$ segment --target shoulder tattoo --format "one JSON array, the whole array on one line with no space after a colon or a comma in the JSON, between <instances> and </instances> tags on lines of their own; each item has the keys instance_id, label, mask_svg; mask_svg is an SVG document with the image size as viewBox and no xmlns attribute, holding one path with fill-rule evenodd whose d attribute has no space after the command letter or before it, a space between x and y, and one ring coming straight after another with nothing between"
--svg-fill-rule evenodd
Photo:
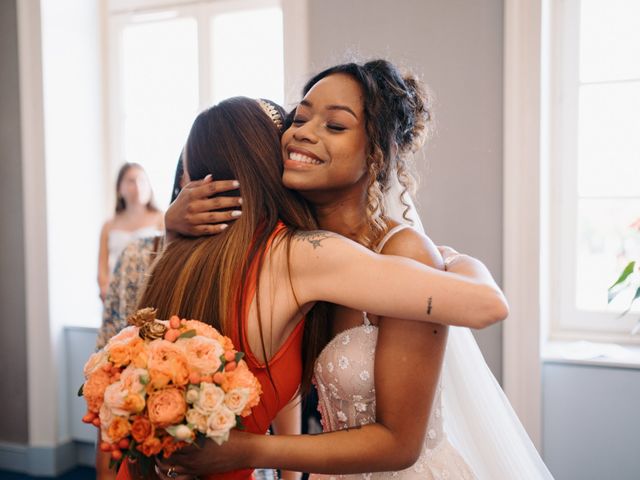
<instances>
[{"instance_id":1,"label":"shoulder tattoo","mask_svg":"<svg viewBox=\"0 0 640 480\"><path fill-rule=\"evenodd\" d=\"M297 231L294 238L297 240L310 243L314 249L322 247L322 242L328 238L336 237L332 232L318 230L313 231Z\"/></svg>"}]
</instances>

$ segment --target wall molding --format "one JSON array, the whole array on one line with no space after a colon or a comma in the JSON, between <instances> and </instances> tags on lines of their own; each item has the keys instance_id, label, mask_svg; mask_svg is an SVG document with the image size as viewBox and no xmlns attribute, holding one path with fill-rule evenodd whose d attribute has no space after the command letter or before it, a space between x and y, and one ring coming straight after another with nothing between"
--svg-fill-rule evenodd
<instances>
[{"instance_id":1,"label":"wall molding","mask_svg":"<svg viewBox=\"0 0 640 480\"><path fill-rule=\"evenodd\" d=\"M57 476L78 465L93 465L95 446L85 443L69 441L54 447L34 447L22 444L0 442L0 470L4 470L36 476ZM90 460L87 464L87 450L91 451Z\"/></svg>"},{"instance_id":2,"label":"wall molding","mask_svg":"<svg viewBox=\"0 0 640 480\"><path fill-rule=\"evenodd\" d=\"M503 328L503 385L507 395L533 442L539 449L541 442L541 362L540 358L541 318L540 288L541 264L540 258L541 236L540 156L541 148L541 57L542 5L539 0L506 0L504 16L504 121L503 134L504 150L503 209L504 219L503 242L504 267L503 278L504 289L510 304L511 313Z\"/></svg>"},{"instance_id":3,"label":"wall molding","mask_svg":"<svg viewBox=\"0 0 640 480\"><path fill-rule=\"evenodd\" d=\"M29 443L33 446L49 446L57 443L57 376L49 314L47 228L43 80L41 33L41 13L39 1L17 1L21 124L21 142L22 148L25 262L26 329L27 337Z\"/></svg>"}]
</instances>

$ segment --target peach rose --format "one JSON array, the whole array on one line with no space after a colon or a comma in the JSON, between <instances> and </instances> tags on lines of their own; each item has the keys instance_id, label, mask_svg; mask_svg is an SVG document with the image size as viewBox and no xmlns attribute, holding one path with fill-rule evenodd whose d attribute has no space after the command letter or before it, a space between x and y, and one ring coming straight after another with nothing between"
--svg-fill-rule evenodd
<instances>
[{"instance_id":1,"label":"peach rose","mask_svg":"<svg viewBox=\"0 0 640 480\"><path fill-rule=\"evenodd\" d=\"M178 423L183 420L187 407L183 390L175 388L168 388L156 391L150 394L147 402L147 406L149 419L153 424L159 427L166 427Z\"/></svg>"},{"instance_id":2,"label":"peach rose","mask_svg":"<svg viewBox=\"0 0 640 480\"><path fill-rule=\"evenodd\" d=\"M118 416L115 416L111 422L107 430L108 436L112 439L111 443L115 443L129 435L131 428L130 424L126 418Z\"/></svg>"},{"instance_id":3,"label":"peach rose","mask_svg":"<svg viewBox=\"0 0 640 480\"><path fill-rule=\"evenodd\" d=\"M213 327L207 324L200 321L192 320L188 320L184 322L185 331L191 330L195 330L197 335L206 337L212 339L217 340L221 339L222 335Z\"/></svg>"},{"instance_id":4,"label":"peach rose","mask_svg":"<svg viewBox=\"0 0 640 480\"><path fill-rule=\"evenodd\" d=\"M83 395L87 403L88 410L95 413L99 412L104 400L104 395L106 390L110 384L110 375L102 369L98 369L89 376L83 387Z\"/></svg>"},{"instance_id":5,"label":"peach rose","mask_svg":"<svg viewBox=\"0 0 640 480\"><path fill-rule=\"evenodd\" d=\"M90 356L83 369L85 379L89 377L95 371L100 368L108 362L107 354L102 350L94 353Z\"/></svg>"},{"instance_id":6,"label":"peach rose","mask_svg":"<svg viewBox=\"0 0 640 480\"><path fill-rule=\"evenodd\" d=\"M108 358L116 367L129 365L133 359L137 356L144 345L144 341L138 337L133 337L133 338L107 345Z\"/></svg>"},{"instance_id":7,"label":"peach rose","mask_svg":"<svg viewBox=\"0 0 640 480\"><path fill-rule=\"evenodd\" d=\"M201 383L198 399L194 402L194 406L208 415L222 405L226 393L219 387L213 384L207 383Z\"/></svg>"},{"instance_id":8,"label":"peach rose","mask_svg":"<svg viewBox=\"0 0 640 480\"><path fill-rule=\"evenodd\" d=\"M236 424L236 415L230 410L224 406L222 406L217 410L208 416L206 436L210 438L219 445L228 440L229 432Z\"/></svg>"},{"instance_id":9,"label":"peach rose","mask_svg":"<svg viewBox=\"0 0 640 480\"><path fill-rule=\"evenodd\" d=\"M179 347L183 349L185 355L191 372L195 372L201 375L211 375L217 371L221 364L220 356L225 352L218 341L202 336L196 336L191 338L181 339L176 342Z\"/></svg>"},{"instance_id":10,"label":"peach rose","mask_svg":"<svg viewBox=\"0 0 640 480\"><path fill-rule=\"evenodd\" d=\"M139 443L143 443L148 437L153 436L155 432L155 428L148 418L141 416L137 416L132 423L131 428L131 434L135 441Z\"/></svg>"},{"instance_id":11,"label":"peach rose","mask_svg":"<svg viewBox=\"0 0 640 480\"><path fill-rule=\"evenodd\" d=\"M148 370L150 375L152 387L161 388L167 386L171 381L174 385L183 386L188 383L189 375L187 361L181 348L174 344L165 340L155 340L149 344L149 349Z\"/></svg>"},{"instance_id":12,"label":"peach rose","mask_svg":"<svg viewBox=\"0 0 640 480\"><path fill-rule=\"evenodd\" d=\"M224 405L237 415L240 415L244 410L248 401L250 392L248 388L236 388L226 393L224 400Z\"/></svg>"},{"instance_id":13,"label":"peach rose","mask_svg":"<svg viewBox=\"0 0 640 480\"><path fill-rule=\"evenodd\" d=\"M193 428L200 432L204 434L207 430L207 426L208 416L203 412L197 409L193 408L187 411L186 415L186 419L188 424L193 426Z\"/></svg>"},{"instance_id":14,"label":"peach rose","mask_svg":"<svg viewBox=\"0 0 640 480\"><path fill-rule=\"evenodd\" d=\"M123 329L110 339L109 343L113 344L114 343L125 341L137 337L139 338L139 328L135 326L129 326Z\"/></svg>"},{"instance_id":15,"label":"peach rose","mask_svg":"<svg viewBox=\"0 0 640 480\"><path fill-rule=\"evenodd\" d=\"M151 436L146 438L142 444L138 444L136 448L144 455L149 457L158 454L162 449L162 443L156 436Z\"/></svg>"},{"instance_id":16,"label":"peach rose","mask_svg":"<svg viewBox=\"0 0 640 480\"><path fill-rule=\"evenodd\" d=\"M249 369L246 363L242 360L241 360L234 371L226 374L222 382L222 388L228 392L238 388L245 388L249 390L249 394L245 408L241 414L243 417L249 415L252 408L259 404L260 395L262 391L261 385L257 379Z\"/></svg>"},{"instance_id":17,"label":"peach rose","mask_svg":"<svg viewBox=\"0 0 640 480\"><path fill-rule=\"evenodd\" d=\"M104 403L113 410L116 415L128 416L133 413L138 413L144 409L145 402L143 394L131 393L125 385L122 380L120 380L108 386L104 394Z\"/></svg>"}]
</instances>

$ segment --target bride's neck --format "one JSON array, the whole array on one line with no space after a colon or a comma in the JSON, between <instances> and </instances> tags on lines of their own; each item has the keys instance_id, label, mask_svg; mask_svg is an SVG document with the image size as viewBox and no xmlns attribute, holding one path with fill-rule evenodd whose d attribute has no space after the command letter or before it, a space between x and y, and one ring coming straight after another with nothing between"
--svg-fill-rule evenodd
<instances>
[{"instance_id":1,"label":"bride's neck","mask_svg":"<svg viewBox=\"0 0 640 480\"><path fill-rule=\"evenodd\" d=\"M351 195L332 199L324 203L315 205L315 210L320 228L326 230L334 232L357 241L366 236L369 227L367 221L366 204L361 195Z\"/></svg>"}]
</instances>

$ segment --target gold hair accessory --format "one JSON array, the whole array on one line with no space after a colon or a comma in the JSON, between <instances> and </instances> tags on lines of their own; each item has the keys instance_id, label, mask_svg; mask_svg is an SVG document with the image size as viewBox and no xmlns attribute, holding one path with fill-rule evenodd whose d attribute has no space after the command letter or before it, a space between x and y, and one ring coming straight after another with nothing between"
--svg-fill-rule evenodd
<instances>
[{"instance_id":1,"label":"gold hair accessory","mask_svg":"<svg viewBox=\"0 0 640 480\"><path fill-rule=\"evenodd\" d=\"M280 131L283 129L283 120L281 115L277 109L273 105L267 101L261 99L257 99L258 103L262 109L270 118Z\"/></svg>"}]
</instances>

